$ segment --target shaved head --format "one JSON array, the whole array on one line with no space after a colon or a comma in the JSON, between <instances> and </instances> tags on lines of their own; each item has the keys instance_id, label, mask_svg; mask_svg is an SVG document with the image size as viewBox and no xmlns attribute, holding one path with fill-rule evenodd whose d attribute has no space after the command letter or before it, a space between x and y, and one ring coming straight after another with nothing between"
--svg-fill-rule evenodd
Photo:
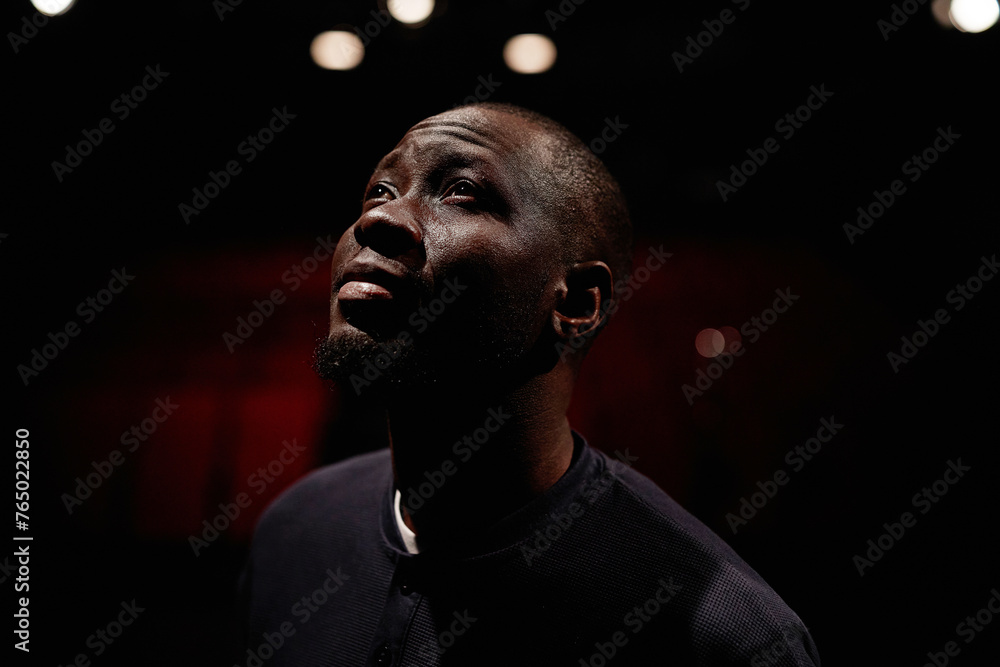
<instances>
[{"instance_id":1,"label":"shaved head","mask_svg":"<svg viewBox=\"0 0 1000 667\"><path fill-rule=\"evenodd\" d=\"M535 191L542 196L548 217L557 225L564 251L561 257L566 266L586 261L599 260L606 262L612 271L615 282L626 279L632 268L633 246L632 225L625 200L619 185L603 163L578 137L561 124L537 112L513 104L482 102L458 107L454 110L472 108L493 110L527 120L538 128L547 139L541 147L548 160L545 165L537 165Z\"/></svg>"}]
</instances>

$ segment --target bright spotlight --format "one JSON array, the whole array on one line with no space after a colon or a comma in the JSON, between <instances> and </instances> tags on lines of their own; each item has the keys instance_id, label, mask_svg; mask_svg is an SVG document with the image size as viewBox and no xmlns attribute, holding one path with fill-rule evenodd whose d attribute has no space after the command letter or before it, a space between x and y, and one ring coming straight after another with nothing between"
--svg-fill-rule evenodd
<instances>
[{"instance_id":1,"label":"bright spotlight","mask_svg":"<svg viewBox=\"0 0 1000 667\"><path fill-rule=\"evenodd\" d=\"M326 69L335 70L349 70L358 66L364 58L364 47L358 36L350 32L337 30L323 32L316 36L312 42L310 49L311 56L317 65Z\"/></svg>"},{"instance_id":2,"label":"bright spotlight","mask_svg":"<svg viewBox=\"0 0 1000 667\"><path fill-rule=\"evenodd\" d=\"M509 39L504 47L503 54L505 62L510 69L516 72L526 74L541 73L551 68L556 58L556 48L552 40L541 34L520 34Z\"/></svg>"},{"instance_id":3,"label":"bright spotlight","mask_svg":"<svg viewBox=\"0 0 1000 667\"><path fill-rule=\"evenodd\" d=\"M996 0L952 0L949 15L950 19L956 28L965 32L976 33L982 32L993 26L1000 17L1000 7Z\"/></svg>"},{"instance_id":4,"label":"bright spotlight","mask_svg":"<svg viewBox=\"0 0 1000 667\"><path fill-rule=\"evenodd\" d=\"M435 5L434 0L388 0L386 7L391 16L401 23L412 25L421 23L427 20L433 12Z\"/></svg>"},{"instance_id":5,"label":"bright spotlight","mask_svg":"<svg viewBox=\"0 0 1000 667\"><path fill-rule=\"evenodd\" d=\"M73 5L75 0L31 0L32 5L41 13L48 16L56 16L65 13Z\"/></svg>"}]
</instances>

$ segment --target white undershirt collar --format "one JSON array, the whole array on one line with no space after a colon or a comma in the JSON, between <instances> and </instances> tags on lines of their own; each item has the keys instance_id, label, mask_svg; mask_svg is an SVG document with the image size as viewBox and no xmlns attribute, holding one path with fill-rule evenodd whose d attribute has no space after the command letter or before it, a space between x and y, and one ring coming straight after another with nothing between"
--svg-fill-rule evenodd
<instances>
[{"instance_id":1,"label":"white undershirt collar","mask_svg":"<svg viewBox=\"0 0 1000 667\"><path fill-rule=\"evenodd\" d=\"M418 548L416 534L405 524L402 517L400 507L401 493L398 489L395 491L394 508L394 512L397 525L407 551L412 554L420 553Z\"/></svg>"}]
</instances>

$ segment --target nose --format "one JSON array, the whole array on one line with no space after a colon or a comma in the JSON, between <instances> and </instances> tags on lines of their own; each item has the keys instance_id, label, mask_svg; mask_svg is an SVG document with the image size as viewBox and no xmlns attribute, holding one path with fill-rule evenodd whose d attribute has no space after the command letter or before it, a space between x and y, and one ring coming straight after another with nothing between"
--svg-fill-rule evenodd
<instances>
[{"instance_id":1,"label":"nose","mask_svg":"<svg viewBox=\"0 0 1000 667\"><path fill-rule=\"evenodd\" d=\"M398 206L403 203L397 200L376 207L365 213L356 224L354 231L355 241L362 247L367 247L386 258L397 258L418 250L423 240L422 228L403 206Z\"/></svg>"}]
</instances>

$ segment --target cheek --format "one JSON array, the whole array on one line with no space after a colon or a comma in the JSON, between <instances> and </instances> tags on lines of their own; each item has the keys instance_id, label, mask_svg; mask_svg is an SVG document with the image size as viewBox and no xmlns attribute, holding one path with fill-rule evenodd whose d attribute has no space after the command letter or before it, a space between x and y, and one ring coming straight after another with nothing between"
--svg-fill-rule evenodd
<instances>
[{"instance_id":1,"label":"cheek","mask_svg":"<svg viewBox=\"0 0 1000 667\"><path fill-rule=\"evenodd\" d=\"M506 295L518 294L538 283L539 277L546 274L546 258L538 251L538 247L517 234L510 228L493 227L468 229L454 228L443 230L432 243L427 244L428 269L435 283L439 285L443 278L450 276L464 278L486 292L502 292Z\"/></svg>"},{"instance_id":2,"label":"cheek","mask_svg":"<svg viewBox=\"0 0 1000 667\"><path fill-rule=\"evenodd\" d=\"M443 253L434 259L434 283L440 291L444 278L451 276L457 277L470 288L456 304L454 313L455 319L467 324L475 322L487 326L506 339L526 341L535 339L548 320L554 301L546 291L551 281L551 258L543 250L545 246L516 234L507 227L502 234L495 231L454 236L438 247Z\"/></svg>"},{"instance_id":3,"label":"cheek","mask_svg":"<svg viewBox=\"0 0 1000 667\"><path fill-rule=\"evenodd\" d=\"M503 282L525 297L537 297L551 281L554 263L554 256L558 249L552 247L539 235L531 236L521 235L512 237L497 245L497 253L503 256Z\"/></svg>"}]
</instances>

